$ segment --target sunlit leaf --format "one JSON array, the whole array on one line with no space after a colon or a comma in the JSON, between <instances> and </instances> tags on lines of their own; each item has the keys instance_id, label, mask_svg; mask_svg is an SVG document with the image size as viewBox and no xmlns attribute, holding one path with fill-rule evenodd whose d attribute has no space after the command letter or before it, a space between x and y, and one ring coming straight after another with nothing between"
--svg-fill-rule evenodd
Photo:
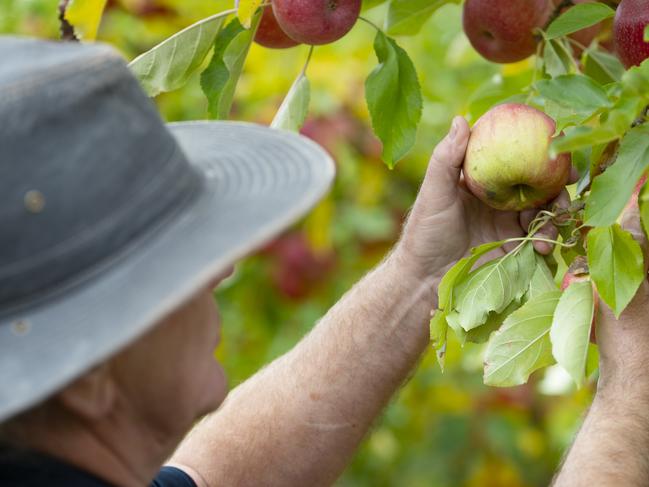
<instances>
[{"instance_id":1,"label":"sunlit leaf","mask_svg":"<svg viewBox=\"0 0 649 487\"><path fill-rule=\"evenodd\" d=\"M542 256L537 254L536 257L536 267L530 281L526 297L528 300L536 298L536 297L549 291L556 290L557 286L554 280L551 272L545 260Z\"/></svg>"},{"instance_id":2,"label":"sunlit leaf","mask_svg":"<svg viewBox=\"0 0 649 487\"><path fill-rule=\"evenodd\" d=\"M560 290L554 290L540 295L529 301L507 318L500 329L492 335L485 352L484 382L488 385L504 387L519 385L525 383L528 379L530 374L536 370L554 363L549 336L553 315L561 294Z\"/></svg>"},{"instance_id":3,"label":"sunlit leaf","mask_svg":"<svg viewBox=\"0 0 649 487\"><path fill-rule=\"evenodd\" d=\"M592 229L588 234L587 245L588 263L592 279L602 300L619 316L634 296L644 277L643 262L643 255L639 244L635 241L630 233L622 229L617 223L609 227L600 227Z\"/></svg>"},{"instance_id":4,"label":"sunlit leaf","mask_svg":"<svg viewBox=\"0 0 649 487\"><path fill-rule=\"evenodd\" d=\"M457 287L457 297L452 306L458 311L460 327L467 331L482 325L486 320L490 312L501 313L513 300L521 298L526 291L535 268L535 262L533 250L530 244L526 244L517 254L510 253L505 256L487 263L469 274Z\"/></svg>"},{"instance_id":5,"label":"sunlit leaf","mask_svg":"<svg viewBox=\"0 0 649 487\"><path fill-rule=\"evenodd\" d=\"M562 366L571 376L578 386L582 385L585 374L590 334L594 311L593 289L590 280L580 282L573 282L563 293L555 310L550 333L550 337L552 344L552 353L558 364Z\"/></svg>"},{"instance_id":6,"label":"sunlit leaf","mask_svg":"<svg viewBox=\"0 0 649 487\"><path fill-rule=\"evenodd\" d=\"M65 11L65 20L72 25L77 38L87 41L95 41L97 32L107 1L108 0L70 0Z\"/></svg>"},{"instance_id":7,"label":"sunlit leaf","mask_svg":"<svg viewBox=\"0 0 649 487\"><path fill-rule=\"evenodd\" d=\"M304 74L300 74L289 91L278 110L271 124L271 128L286 129L284 130L298 131L302 126L307 116L310 98L310 85L309 81Z\"/></svg>"},{"instance_id":8,"label":"sunlit leaf","mask_svg":"<svg viewBox=\"0 0 649 487\"><path fill-rule=\"evenodd\" d=\"M451 312L453 301L453 291L456 283L462 281L469 273L477 261L484 255L502 246L505 241L499 241L488 243L471 249L470 255L459 260L454 266L449 269L443 277L438 287L438 310L435 311L430 323L430 336L433 347L438 350L445 346L447 333L447 328L450 323L447 323L447 314ZM464 331L459 327L455 330L457 335L464 341Z\"/></svg>"},{"instance_id":9,"label":"sunlit leaf","mask_svg":"<svg viewBox=\"0 0 649 487\"><path fill-rule=\"evenodd\" d=\"M213 45L214 41L222 26L225 19L231 12L225 12L203 20L179 32L133 60L129 66L142 85L148 95L153 97L162 92L172 91L183 86L194 72L200 67Z\"/></svg>"}]
</instances>

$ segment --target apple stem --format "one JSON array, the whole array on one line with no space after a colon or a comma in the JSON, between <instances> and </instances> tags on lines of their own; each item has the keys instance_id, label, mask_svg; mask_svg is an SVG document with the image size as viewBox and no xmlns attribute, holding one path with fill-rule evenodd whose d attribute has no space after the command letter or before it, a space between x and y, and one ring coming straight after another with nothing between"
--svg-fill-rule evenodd
<instances>
[{"instance_id":1,"label":"apple stem","mask_svg":"<svg viewBox=\"0 0 649 487\"><path fill-rule=\"evenodd\" d=\"M306 76L306 71L308 67L314 51L314 47L315 46L311 45L304 65L301 71L300 76L301 77Z\"/></svg>"},{"instance_id":2,"label":"apple stem","mask_svg":"<svg viewBox=\"0 0 649 487\"><path fill-rule=\"evenodd\" d=\"M524 193L523 186L521 185L519 185L519 195L521 202L525 202L527 198L526 197Z\"/></svg>"}]
</instances>

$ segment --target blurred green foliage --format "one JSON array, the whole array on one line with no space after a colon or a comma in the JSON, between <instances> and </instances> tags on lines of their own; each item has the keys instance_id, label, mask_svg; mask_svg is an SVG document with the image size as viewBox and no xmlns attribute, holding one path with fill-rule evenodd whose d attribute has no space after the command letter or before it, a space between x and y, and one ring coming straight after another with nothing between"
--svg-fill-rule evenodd
<instances>
[{"instance_id":1,"label":"blurred green foliage","mask_svg":"<svg viewBox=\"0 0 649 487\"><path fill-rule=\"evenodd\" d=\"M416 149L391 172L380 162L380 146L371 134L363 94L363 81L376 62L372 49L374 31L362 22L338 43L317 48L308 71L312 87L311 115L303 131L325 146L335 156L339 170L335 185L329 196L304 220L266 248L242 262L217 295L224 321L224 341L217 355L225 365L233 387L294 345L358 279L383 258L398 236L403 219L414 199L433 146L443 137L453 115L460 113L475 119L496 101L516 93L531 80L531 61L503 67L486 63L471 49L461 30L461 6L449 5L440 9L416 36L398 40L411 56L419 73L425 104ZM482 385L482 347L468 344L460 355L459 345L451 341L445 374L440 373L434 354L429 352L367 437L354 461L339 482L340 486L522 487L547 485L592 396L592 385L575 392L570 389L569 380L553 368L544 377L534 376L528 385L510 389L493 389ZM110 0L98 38L114 45L130 60L188 24L231 6L225 0ZM268 124L307 56L306 46L276 52L253 45L236 95L233 118ZM0 0L0 33L56 39L58 35L57 0ZM169 121L206 118L207 107L196 76L184 89L157 97L162 115ZM370 9L365 15L381 20L383 14Z\"/></svg>"}]
</instances>

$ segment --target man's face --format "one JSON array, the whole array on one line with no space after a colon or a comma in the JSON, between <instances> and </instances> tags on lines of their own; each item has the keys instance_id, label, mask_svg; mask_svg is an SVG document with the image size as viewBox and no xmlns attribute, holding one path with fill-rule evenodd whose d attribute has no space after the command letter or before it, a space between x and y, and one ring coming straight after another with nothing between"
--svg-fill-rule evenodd
<instances>
[{"instance_id":1,"label":"man's face","mask_svg":"<svg viewBox=\"0 0 649 487\"><path fill-rule=\"evenodd\" d=\"M220 320L212 292L215 287L233 271L231 269L214 280L181 307L161 321L153 330L115 358L113 370L126 402L132 403L128 409L133 409L157 430L171 435L183 435L197 418L216 409L223 401L227 393L227 381L223 370L214 357L214 351L220 340Z\"/></svg>"}]
</instances>

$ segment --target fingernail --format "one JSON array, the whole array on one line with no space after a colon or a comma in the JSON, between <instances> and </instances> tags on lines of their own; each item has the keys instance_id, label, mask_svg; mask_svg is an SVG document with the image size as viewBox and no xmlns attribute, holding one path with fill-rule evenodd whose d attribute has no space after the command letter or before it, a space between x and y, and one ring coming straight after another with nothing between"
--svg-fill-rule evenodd
<instances>
[{"instance_id":1,"label":"fingernail","mask_svg":"<svg viewBox=\"0 0 649 487\"><path fill-rule=\"evenodd\" d=\"M454 119L449 133L449 137L451 141L454 141L456 137L458 130L458 126L457 119Z\"/></svg>"}]
</instances>

